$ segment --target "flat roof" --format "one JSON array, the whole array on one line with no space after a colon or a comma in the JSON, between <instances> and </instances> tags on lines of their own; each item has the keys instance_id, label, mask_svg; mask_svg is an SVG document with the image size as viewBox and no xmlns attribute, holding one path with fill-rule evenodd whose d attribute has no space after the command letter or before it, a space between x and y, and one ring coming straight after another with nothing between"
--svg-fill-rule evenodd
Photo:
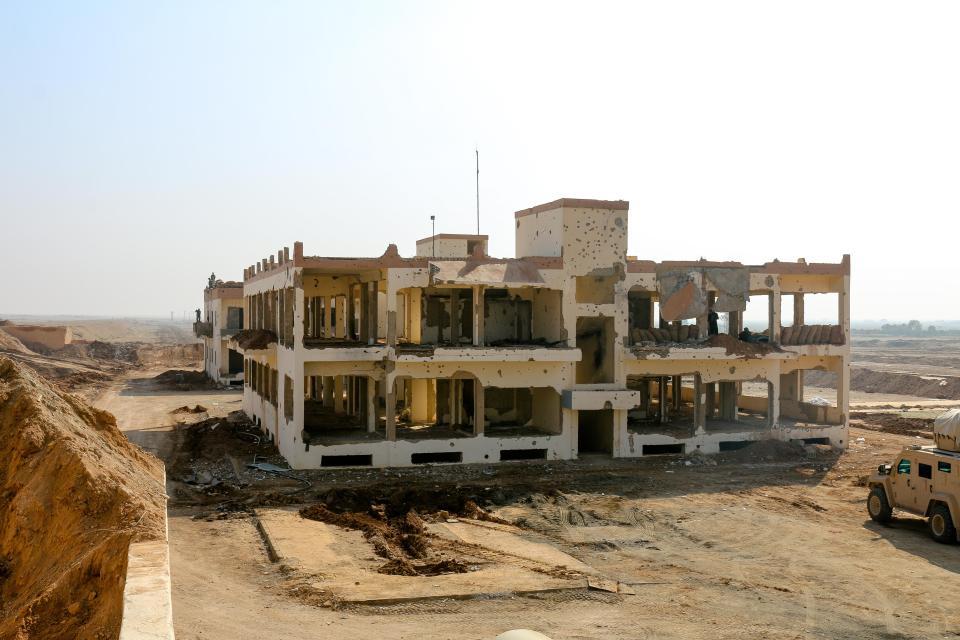
<instances>
[{"instance_id":1,"label":"flat roof","mask_svg":"<svg viewBox=\"0 0 960 640\"><path fill-rule=\"evenodd\" d=\"M560 199L515 212L515 218L518 218L543 212L563 208L586 208L601 209L624 210L629 210L629 202L624 200L609 200L566 198L560 198Z\"/></svg>"}]
</instances>

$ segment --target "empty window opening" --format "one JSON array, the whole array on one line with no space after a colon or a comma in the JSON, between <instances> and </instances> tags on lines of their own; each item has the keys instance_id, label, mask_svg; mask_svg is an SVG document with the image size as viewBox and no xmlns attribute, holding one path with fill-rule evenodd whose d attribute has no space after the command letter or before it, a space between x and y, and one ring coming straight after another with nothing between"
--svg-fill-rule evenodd
<instances>
[{"instance_id":1,"label":"empty window opening","mask_svg":"<svg viewBox=\"0 0 960 640\"><path fill-rule=\"evenodd\" d=\"M457 463L462 462L462 452L433 452L431 453L415 453L411 455L411 464L417 464Z\"/></svg>"},{"instance_id":2,"label":"empty window opening","mask_svg":"<svg viewBox=\"0 0 960 640\"><path fill-rule=\"evenodd\" d=\"M607 317L578 317L577 322L577 347L581 349L582 357L576 364L576 384L602 384L614 382L614 337L613 318Z\"/></svg>"},{"instance_id":3,"label":"empty window opening","mask_svg":"<svg viewBox=\"0 0 960 640\"><path fill-rule=\"evenodd\" d=\"M764 430L770 427L770 418L772 391L772 385L766 380L755 380L751 381L721 381L705 383L705 426L708 431L725 432Z\"/></svg>"},{"instance_id":4,"label":"empty window opening","mask_svg":"<svg viewBox=\"0 0 960 640\"><path fill-rule=\"evenodd\" d=\"M606 409L604 410L582 410L578 412L578 453L598 453L608 455L613 455L614 433L614 410Z\"/></svg>"},{"instance_id":5,"label":"empty window opening","mask_svg":"<svg viewBox=\"0 0 960 640\"><path fill-rule=\"evenodd\" d=\"M837 389L838 377L836 373L829 371L797 369L780 375L780 420L783 425L805 427L838 425L843 424L844 414L837 406Z\"/></svg>"},{"instance_id":6,"label":"empty window opening","mask_svg":"<svg viewBox=\"0 0 960 640\"><path fill-rule=\"evenodd\" d=\"M639 391L640 399L639 404L627 411L627 424L629 432L649 434L653 433L668 434L678 438L689 437L694 431L695 394L694 375L688 374L677 376L657 376L629 377L627 385L630 389Z\"/></svg>"},{"instance_id":7,"label":"empty window opening","mask_svg":"<svg viewBox=\"0 0 960 640\"><path fill-rule=\"evenodd\" d=\"M812 344L829 345L842 345L846 341L842 325L840 305L841 297L839 293L783 293L781 297L781 333L780 342L784 345L808 345Z\"/></svg>"},{"instance_id":8,"label":"empty window opening","mask_svg":"<svg viewBox=\"0 0 960 640\"><path fill-rule=\"evenodd\" d=\"M719 451L722 452L742 450L754 444L754 441L747 440L745 441L721 441L719 444Z\"/></svg>"},{"instance_id":9,"label":"empty window opening","mask_svg":"<svg viewBox=\"0 0 960 640\"><path fill-rule=\"evenodd\" d=\"M242 354L237 351L232 349L228 349L228 372L231 376L243 372L244 367Z\"/></svg>"},{"instance_id":10,"label":"empty window opening","mask_svg":"<svg viewBox=\"0 0 960 640\"><path fill-rule=\"evenodd\" d=\"M678 444L642 445L642 456L655 455L682 455L685 450L685 445L681 443Z\"/></svg>"},{"instance_id":11,"label":"empty window opening","mask_svg":"<svg viewBox=\"0 0 960 640\"><path fill-rule=\"evenodd\" d=\"M304 439L310 444L333 444L379 438L370 428L373 417L372 412L376 411L376 396L372 395L377 389L376 380L363 376L304 376L303 411Z\"/></svg>"},{"instance_id":12,"label":"empty window opening","mask_svg":"<svg viewBox=\"0 0 960 640\"><path fill-rule=\"evenodd\" d=\"M492 288L485 290L483 303L484 307L483 343L490 346L526 346L531 345L553 347L566 347L566 334L562 318L562 295L561 291L538 288L501 289Z\"/></svg>"},{"instance_id":13,"label":"empty window opening","mask_svg":"<svg viewBox=\"0 0 960 640\"><path fill-rule=\"evenodd\" d=\"M483 400L484 414L484 434L491 437L517 437L547 434L559 434L562 430L562 407L560 394L551 387L515 388L485 387Z\"/></svg>"},{"instance_id":14,"label":"empty window opening","mask_svg":"<svg viewBox=\"0 0 960 640\"><path fill-rule=\"evenodd\" d=\"M545 460L547 457L547 449L509 449L500 451L500 461L527 460Z\"/></svg>"},{"instance_id":15,"label":"empty window opening","mask_svg":"<svg viewBox=\"0 0 960 640\"><path fill-rule=\"evenodd\" d=\"M372 466L372 454L355 454L351 455L325 455L321 456L321 467L336 467L359 466Z\"/></svg>"},{"instance_id":16,"label":"empty window opening","mask_svg":"<svg viewBox=\"0 0 960 640\"><path fill-rule=\"evenodd\" d=\"M407 440L444 439L471 437L477 433L477 380L467 377L445 378L419 378L399 377L395 381L392 397L394 421L397 431L397 438ZM385 435L386 419L384 414L383 419L377 418L377 431Z\"/></svg>"}]
</instances>

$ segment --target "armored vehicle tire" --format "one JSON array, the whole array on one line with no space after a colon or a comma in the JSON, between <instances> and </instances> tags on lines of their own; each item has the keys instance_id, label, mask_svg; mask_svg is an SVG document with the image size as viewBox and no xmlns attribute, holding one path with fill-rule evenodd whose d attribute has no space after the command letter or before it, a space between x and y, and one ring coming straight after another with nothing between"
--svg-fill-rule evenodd
<instances>
[{"instance_id":1,"label":"armored vehicle tire","mask_svg":"<svg viewBox=\"0 0 960 640\"><path fill-rule=\"evenodd\" d=\"M943 504L937 504L932 507L928 523L932 537L938 542L945 543L953 543L957 542L957 533L950 514L949 508Z\"/></svg>"},{"instance_id":2,"label":"armored vehicle tire","mask_svg":"<svg viewBox=\"0 0 960 640\"><path fill-rule=\"evenodd\" d=\"M892 509L889 504L885 491L882 487L877 486L872 489L868 497L868 511L870 516L874 521L883 523L891 521L892 516Z\"/></svg>"}]
</instances>

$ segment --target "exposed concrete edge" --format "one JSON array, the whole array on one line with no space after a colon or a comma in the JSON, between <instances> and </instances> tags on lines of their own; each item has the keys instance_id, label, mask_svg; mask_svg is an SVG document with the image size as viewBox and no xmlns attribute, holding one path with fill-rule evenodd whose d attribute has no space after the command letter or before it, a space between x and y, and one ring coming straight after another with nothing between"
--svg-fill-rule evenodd
<instances>
[{"instance_id":1,"label":"exposed concrete edge","mask_svg":"<svg viewBox=\"0 0 960 640\"><path fill-rule=\"evenodd\" d=\"M165 536L163 540L130 544L128 552L128 560L123 599L123 613L119 640L175 640L173 620L169 552L169 543L167 515L164 508L164 524Z\"/></svg>"},{"instance_id":2,"label":"exposed concrete edge","mask_svg":"<svg viewBox=\"0 0 960 640\"><path fill-rule=\"evenodd\" d=\"M430 602L446 600L456 600L460 601L475 600L485 600L542 594L570 592L587 592L590 588L585 578L569 586L535 589L530 589L495 591L479 593L400 597L364 599L360 598L350 598L336 597L337 604L363 605L370 606L383 606L421 602Z\"/></svg>"},{"instance_id":3,"label":"exposed concrete edge","mask_svg":"<svg viewBox=\"0 0 960 640\"><path fill-rule=\"evenodd\" d=\"M269 560L274 563L279 562L281 558L276 550L266 526L261 519L258 512L255 509L253 518L256 528L264 543Z\"/></svg>"}]
</instances>

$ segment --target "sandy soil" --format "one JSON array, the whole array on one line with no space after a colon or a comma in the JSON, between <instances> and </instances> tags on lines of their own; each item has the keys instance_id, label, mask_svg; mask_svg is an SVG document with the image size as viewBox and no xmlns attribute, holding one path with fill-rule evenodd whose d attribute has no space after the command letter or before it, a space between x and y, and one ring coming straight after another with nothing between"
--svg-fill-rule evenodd
<instances>
[{"instance_id":1,"label":"sandy soil","mask_svg":"<svg viewBox=\"0 0 960 640\"><path fill-rule=\"evenodd\" d=\"M175 626L179 639L300 638L316 635L379 638L490 638L509 628L530 627L557 638L834 638L841 637L908 638L955 637L960 631L951 601L960 596L960 551L931 541L921 520L907 516L886 527L873 524L865 514L863 476L917 438L852 429L852 448L840 456L686 466L674 457L617 462L592 457L575 464L518 463L451 474L435 469L346 474L352 487L374 483L439 490L452 477L481 491L506 487L508 495L489 505L499 515L547 538L557 547L612 578L636 585L636 596L596 592L471 600L443 600L385 607L357 607L335 610L301 602L280 566L270 563L250 517L242 513L221 519L203 518L210 508L171 507L170 532ZM239 405L238 392L133 392L120 382L102 395L99 405L112 411L133 439L166 456L170 451L172 408L199 403L222 416ZM333 475L325 471L316 481L329 483Z\"/></svg>"}]
</instances>

